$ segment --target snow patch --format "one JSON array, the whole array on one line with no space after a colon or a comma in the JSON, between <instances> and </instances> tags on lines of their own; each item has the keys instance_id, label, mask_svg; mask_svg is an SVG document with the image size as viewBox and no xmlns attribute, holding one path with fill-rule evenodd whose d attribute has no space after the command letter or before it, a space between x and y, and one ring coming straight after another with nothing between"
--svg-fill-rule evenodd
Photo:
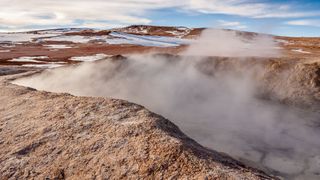
<instances>
[{"instance_id":1,"label":"snow patch","mask_svg":"<svg viewBox=\"0 0 320 180\"><path fill-rule=\"evenodd\" d=\"M74 61L78 61L89 62L100 60L106 58L106 57L110 57L110 55L102 54L103 53L89 56L78 56L70 58L70 60Z\"/></svg>"},{"instance_id":2,"label":"snow patch","mask_svg":"<svg viewBox=\"0 0 320 180\"><path fill-rule=\"evenodd\" d=\"M71 36L67 36L61 35L63 36L59 36L47 38L41 39L44 41L64 41L76 43L87 43L91 41L105 41L109 36L106 35L102 36L83 36L77 35Z\"/></svg>"},{"instance_id":3,"label":"snow patch","mask_svg":"<svg viewBox=\"0 0 320 180\"><path fill-rule=\"evenodd\" d=\"M11 50L0 50L0 53L4 53L11 52Z\"/></svg>"},{"instance_id":4,"label":"snow patch","mask_svg":"<svg viewBox=\"0 0 320 180\"><path fill-rule=\"evenodd\" d=\"M44 68L50 68L48 69L55 68L64 66L63 64L53 63L49 63L47 64L25 64L21 66L25 67L29 67Z\"/></svg>"},{"instance_id":5,"label":"snow patch","mask_svg":"<svg viewBox=\"0 0 320 180\"><path fill-rule=\"evenodd\" d=\"M186 31L185 30L191 31L189 30L192 30L186 27L177 27L178 30Z\"/></svg>"},{"instance_id":6,"label":"snow patch","mask_svg":"<svg viewBox=\"0 0 320 180\"><path fill-rule=\"evenodd\" d=\"M8 61L13 62L30 62L43 63L43 61L34 60L37 59L47 59L50 57L46 56L37 56L29 57L25 56L25 57L14 58L14 59Z\"/></svg>"},{"instance_id":7,"label":"snow patch","mask_svg":"<svg viewBox=\"0 0 320 180\"><path fill-rule=\"evenodd\" d=\"M181 38L187 34L186 32L182 31L165 31L166 33L171 34L176 37L179 38Z\"/></svg>"},{"instance_id":8,"label":"snow patch","mask_svg":"<svg viewBox=\"0 0 320 180\"><path fill-rule=\"evenodd\" d=\"M64 35L60 32L52 31L46 31L35 33L4 33L0 34L0 42L6 43L19 44L27 42L44 42L51 41L64 42L62 41L77 43L87 43L94 42L112 44L129 44L145 46L166 47L170 47L179 46L183 44L189 44L191 40L182 39L183 36L189 33L190 29L185 30L180 30L170 31L166 32L172 34L176 37L153 36L145 35L137 35L120 32L113 32L109 35L97 36L83 36L79 35L69 36ZM72 48L65 45L44 45L49 49L61 49ZM149 31L146 29L138 29L136 33L146 33Z\"/></svg>"},{"instance_id":9,"label":"snow patch","mask_svg":"<svg viewBox=\"0 0 320 180\"><path fill-rule=\"evenodd\" d=\"M68 49L73 47L66 45L58 45L52 44L54 45L43 45L47 48L45 49Z\"/></svg>"},{"instance_id":10,"label":"snow patch","mask_svg":"<svg viewBox=\"0 0 320 180\"><path fill-rule=\"evenodd\" d=\"M144 27L140 27L132 28L133 27L126 29L123 31L121 32L130 33L145 34L147 34L148 33L150 28Z\"/></svg>"},{"instance_id":11,"label":"snow patch","mask_svg":"<svg viewBox=\"0 0 320 180\"><path fill-rule=\"evenodd\" d=\"M311 52L305 51L301 49L294 49L291 51L305 54L311 54Z\"/></svg>"},{"instance_id":12,"label":"snow patch","mask_svg":"<svg viewBox=\"0 0 320 180\"><path fill-rule=\"evenodd\" d=\"M116 32L111 32L110 35L117 38L109 39L107 39L106 42L110 44L131 44L145 46L167 47L179 46L183 44L187 44L191 43L191 40L175 38L171 37L155 36L148 36L136 35L124 33Z\"/></svg>"},{"instance_id":13,"label":"snow patch","mask_svg":"<svg viewBox=\"0 0 320 180\"><path fill-rule=\"evenodd\" d=\"M275 42L280 43L286 45L292 45L295 43L290 42L287 40L280 39L276 39Z\"/></svg>"},{"instance_id":14,"label":"snow patch","mask_svg":"<svg viewBox=\"0 0 320 180\"><path fill-rule=\"evenodd\" d=\"M17 46L13 44L3 44L1 45L0 46L0 47L7 48L13 48Z\"/></svg>"},{"instance_id":15,"label":"snow patch","mask_svg":"<svg viewBox=\"0 0 320 180\"><path fill-rule=\"evenodd\" d=\"M55 29L43 30L37 31L38 34L53 34L60 35L64 33L80 32L84 30L89 30L89 28L63 28L59 29Z\"/></svg>"},{"instance_id":16,"label":"snow patch","mask_svg":"<svg viewBox=\"0 0 320 180\"><path fill-rule=\"evenodd\" d=\"M191 32L191 29L183 27L178 27L177 30L170 31L166 31L166 33L172 34L174 36L178 38L181 38L187 35Z\"/></svg>"},{"instance_id":17,"label":"snow patch","mask_svg":"<svg viewBox=\"0 0 320 180\"><path fill-rule=\"evenodd\" d=\"M145 46L166 47L180 46L182 44L189 44L190 40L183 39L171 37L155 36L140 35L136 35L120 32L113 32L109 34L111 35L97 36L81 36L77 35L73 36L59 36L41 39L44 41L66 41L76 43L87 43L91 41L96 41L101 43L114 44L129 44Z\"/></svg>"},{"instance_id":18,"label":"snow patch","mask_svg":"<svg viewBox=\"0 0 320 180\"><path fill-rule=\"evenodd\" d=\"M20 43L23 42L31 42L35 41L39 38L41 38L51 36L56 36L56 34L42 34L24 33L0 33L0 42Z\"/></svg>"}]
</instances>

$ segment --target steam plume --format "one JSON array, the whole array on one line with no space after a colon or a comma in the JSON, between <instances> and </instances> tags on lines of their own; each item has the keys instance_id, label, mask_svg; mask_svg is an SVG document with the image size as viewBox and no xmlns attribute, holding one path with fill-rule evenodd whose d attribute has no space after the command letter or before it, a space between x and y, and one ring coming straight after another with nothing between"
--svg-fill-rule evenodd
<instances>
[{"instance_id":1,"label":"steam plume","mask_svg":"<svg viewBox=\"0 0 320 180\"><path fill-rule=\"evenodd\" d=\"M143 105L149 109L173 121L188 135L203 145L229 154L239 159L244 159L274 170L292 179L317 179L320 167L320 133L316 128L306 125L307 119L317 119L313 114L304 113L274 102L270 102L257 98L258 91L256 82L252 75L260 72L263 67L253 66L249 69L240 70L240 73L215 66L209 63L224 62L219 58L208 59L191 56L178 57L153 55L134 55L125 60L113 61L109 60L93 63L85 63L75 67L69 67L46 71L39 75L18 80L14 83L42 90L57 92L68 92L76 95L109 97L123 99ZM241 57L258 55L273 56L277 54L269 44L259 40L250 45L248 50L243 50L242 39L232 34L214 31L209 31L204 33L199 42L189 48L185 54L201 56L213 55L218 56L236 56ZM229 66L237 66L237 60Z\"/></svg>"}]
</instances>

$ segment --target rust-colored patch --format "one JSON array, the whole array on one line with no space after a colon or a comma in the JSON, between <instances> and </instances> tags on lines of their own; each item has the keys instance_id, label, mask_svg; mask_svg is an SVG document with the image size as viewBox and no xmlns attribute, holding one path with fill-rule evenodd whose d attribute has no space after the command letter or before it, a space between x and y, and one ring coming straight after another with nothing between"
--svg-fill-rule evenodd
<instances>
[{"instance_id":1,"label":"rust-colored patch","mask_svg":"<svg viewBox=\"0 0 320 180\"><path fill-rule=\"evenodd\" d=\"M64 49L57 49L53 51L53 49L48 49L48 47L42 45L58 44L56 43L51 43L45 42L47 43L39 44L31 43L23 45L16 45L16 47L10 48L11 52L5 53L0 53L0 65L17 65L30 64L30 62L11 62L7 60L24 56L48 56L49 58L42 61L53 62L60 62L62 61L68 63L77 63L68 59L75 56L84 56L93 55L97 54L102 53L109 55L117 55L121 54L124 55L128 54L145 53L165 53L176 54L182 51L186 46L164 48L158 47L149 47L133 45L120 45L98 44L93 43L81 44L72 44L72 48Z\"/></svg>"}]
</instances>

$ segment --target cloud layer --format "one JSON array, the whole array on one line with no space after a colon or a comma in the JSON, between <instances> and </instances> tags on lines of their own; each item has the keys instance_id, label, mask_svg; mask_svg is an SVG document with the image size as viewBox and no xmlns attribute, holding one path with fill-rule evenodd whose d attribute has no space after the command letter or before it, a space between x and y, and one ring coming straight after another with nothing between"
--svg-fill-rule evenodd
<instances>
[{"instance_id":1,"label":"cloud layer","mask_svg":"<svg viewBox=\"0 0 320 180\"><path fill-rule=\"evenodd\" d=\"M319 12L299 12L289 5L285 4L274 4L249 0L227 0L223 1L217 0L188 0L184 1L176 0L119 0L115 1L111 0L74 0L70 1L60 0L7 0L0 0L1 9L0 16L1 29L13 30L26 29L33 29L39 27L56 27L61 26L76 27L80 26L99 27L97 28L133 24L149 24L153 22L148 13L158 9L174 8L187 13L214 14L221 14L241 16L253 18L286 18L295 17L293 18L315 16L320 14Z\"/></svg>"},{"instance_id":2,"label":"cloud layer","mask_svg":"<svg viewBox=\"0 0 320 180\"><path fill-rule=\"evenodd\" d=\"M295 20L289 21L287 23L288 25L303 26L307 26L320 27L320 20L312 19L303 19L299 20Z\"/></svg>"}]
</instances>

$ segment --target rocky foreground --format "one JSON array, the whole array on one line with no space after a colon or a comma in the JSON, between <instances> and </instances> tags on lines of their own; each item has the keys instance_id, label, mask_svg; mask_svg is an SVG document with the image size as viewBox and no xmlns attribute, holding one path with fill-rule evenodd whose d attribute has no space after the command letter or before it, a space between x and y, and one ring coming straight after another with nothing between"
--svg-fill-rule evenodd
<instances>
[{"instance_id":1,"label":"rocky foreground","mask_svg":"<svg viewBox=\"0 0 320 180\"><path fill-rule=\"evenodd\" d=\"M121 100L87 97L77 97L67 94L60 94L36 91L32 89L11 84L9 81L22 75L12 75L10 76L1 76L0 81L0 134L0 179L121 179L129 178L134 179L276 179L260 171L248 167L232 159L226 155L205 148L183 134L174 124L160 116L148 111L144 107ZM6 74L17 73L6 69Z\"/></svg>"}]
</instances>

